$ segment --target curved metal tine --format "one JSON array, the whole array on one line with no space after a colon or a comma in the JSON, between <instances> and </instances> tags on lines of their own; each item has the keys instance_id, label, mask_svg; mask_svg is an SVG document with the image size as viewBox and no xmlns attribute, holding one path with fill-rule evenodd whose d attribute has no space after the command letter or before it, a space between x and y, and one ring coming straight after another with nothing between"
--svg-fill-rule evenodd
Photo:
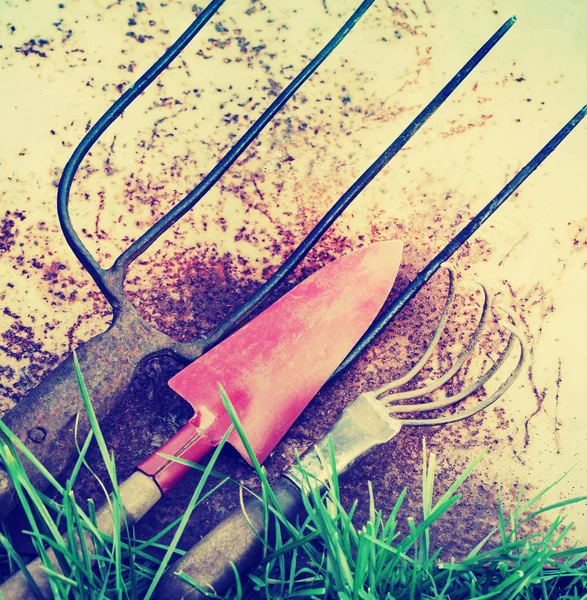
<instances>
[{"instance_id":1,"label":"curved metal tine","mask_svg":"<svg viewBox=\"0 0 587 600\"><path fill-rule=\"evenodd\" d=\"M127 248L116 260L113 269L124 269L142 253L170 227L194 206L213 186L259 134L283 106L315 71L342 41L360 20L371 6L375 0L364 0L340 29L323 48L279 95L276 99L196 187L182 200Z\"/></svg>"},{"instance_id":2,"label":"curved metal tine","mask_svg":"<svg viewBox=\"0 0 587 600\"><path fill-rule=\"evenodd\" d=\"M122 281L119 286L105 279L106 273L89 252L75 231L72 225L68 205L71 188L75 175L82 161L93 145L118 116L156 79L198 33L226 0L212 0L185 31L149 69L116 100L113 104L98 120L77 146L64 168L59 184L57 198L58 215L65 238L75 255L97 284L111 305L116 309L123 297Z\"/></svg>"},{"instance_id":3,"label":"curved metal tine","mask_svg":"<svg viewBox=\"0 0 587 600\"><path fill-rule=\"evenodd\" d=\"M449 370L441 376L419 389L393 394L386 398L386 403L391 403L423 396L432 392L438 389L448 381L460 370L462 366L472 353L484 329L489 311L491 298L485 287L481 284L477 282L483 291L484 296L481 315L478 323L465 349L457 358ZM386 386L383 386L374 392L379 400L383 398ZM384 392L380 392L383 388Z\"/></svg>"},{"instance_id":4,"label":"curved metal tine","mask_svg":"<svg viewBox=\"0 0 587 600\"><path fill-rule=\"evenodd\" d=\"M443 399L415 405L398 405L390 407L390 413L393 414L423 412L439 408L443 408L454 404L474 393L484 385L501 367L510 355L514 344L515 338L514 334L510 333L506 346L500 353L497 359L491 367L479 378L473 383L456 394L452 396L447 396ZM397 400L393 399L390 401L386 399L386 405Z\"/></svg>"},{"instance_id":5,"label":"curved metal tine","mask_svg":"<svg viewBox=\"0 0 587 600\"><path fill-rule=\"evenodd\" d=\"M513 312L505 307L499 306L498 308L504 312L511 320L513 324L508 323L504 323L504 327L510 331L511 335L517 339L520 345L520 354L517 364L508 377L498 388L493 394L472 408L466 411L448 416L431 419L402 419L401 424L407 426L425 426L446 424L456 422L470 417L484 410L498 400L512 385L519 375L524 365L527 352L526 342L524 336L519 330L517 320ZM469 391L469 394L478 389L476 388Z\"/></svg>"},{"instance_id":6,"label":"curved metal tine","mask_svg":"<svg viewBox=\"0 0 587 600\"><path fill-rule=\"evenodd\" d=\"M404 291L373 324L333 374L331 378L336 377L352 363L364 350L385 328L430 279L437 271L485 222L546 159L583 119L587 114L587 106L585 104L554 136L500 191L457 235L453 237L439 253L420 272Z\"/></svg>"},{"instance_id":7,"label":"curved metal tine","mask_svg":"<svg viewBox=\"0 0 587 600\"><path fill-rule=\"evenodd\" d=\"M103 270L87 250L73 228L68 209L68 200L74 176L83 158L102 134L122 112L168 65L178 55L222 5L226 0L213 0L193 23L153 66L130 87L96 123L78 146L65 167L58 189L58 213L65 237L77 257L90 274L115 310L119 307L124 297L123 286L126 268L159 237L201 199L250 144L283 106L356 25L375 0L365 0L337 33L316 56L286 88L196 188L119 255L110 269Z\"/></svg>"},{"instance_id":8,"label":"curved metal tine","mask_svg":"<svg viewBox=\"0 0 587 600\"><path fill-rule=\"evenodd\" d=\"M482 60L513 25L516 21L516 17L510 17L473 56L411 122L390 145L351 186L339 199L269 280L247 301L229 316L224 321L211 335L208 340L218 341L227 335L262 302L299 263L348 206L415 134ZM364 344L350 361L338 368L333 377L349 364L364 348Z\"/></svg>"},{"instance_id":9,"label":"curved metal tine","mask_svg":"<svg viewBox=\"0 0 587 600\"><path fill-rule=\"evenodd\" d=\"M384 394L400 387L415 377L427 363L430 357L434 351L445 329L448 321L448 317L454 301L454 272L450 266L447 264L443 267L447 268L449 275L449 283L444 308L432 338L427 348L424 353L414 366L405 375L378 388L372 392L378 399Z\"/></svg>"}]
</instances>

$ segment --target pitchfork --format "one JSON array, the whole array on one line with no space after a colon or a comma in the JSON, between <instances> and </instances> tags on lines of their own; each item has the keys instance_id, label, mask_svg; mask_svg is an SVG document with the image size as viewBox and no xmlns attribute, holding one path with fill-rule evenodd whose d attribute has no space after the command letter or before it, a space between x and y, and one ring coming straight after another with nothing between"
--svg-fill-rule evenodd
<instances>
[{"instance_id":1,"label":"pitchfork","mask_svg":"<svg viewBox=\"0 0 587 600\"><path fill-rule=\"evenodd\" d=\"M365 0L339 31L308 64L200 183L180 202L122 253L110 269L103 269L91 255L73 228L69 213L68 200L74 177L83 159L102 134L133 100L144 91L186 46L226 0L212 0L191 25L154 65L113 104L88 132L65 167L58 189L58 214L65 238L76 256L104 294L113 309L113 320L108 330L80 346L77 351L82 370L99 419L103 418L113 407L117 398L130 382L138 363L154 356L171 355L184 362L192 361L218 344L245 320L292 271L352 201L411 138L514 24L515 18L510 18L480 49L341 197L279 269L249 300L225 319L210 336L187 343L175 341L145 322L125 295L123 285L129 265L206 194L291 97L348 34L375 1ZM82 408L73 361L70 356L19 403L4 419L19 438L32 446L35 455L55 475L62 473L76 452L73 431L75 421ZM419 274L371 327L335 373L346 368L414 296L448 258L454 253L545 159L582 119L587 111L586 106L473 218ZM5 517L14 506L13 488L4 473L0 473L0 517ZM27 464L29 477L37 488L45 488L48 482L32 466Z\"/></svg>"}]
</instances>

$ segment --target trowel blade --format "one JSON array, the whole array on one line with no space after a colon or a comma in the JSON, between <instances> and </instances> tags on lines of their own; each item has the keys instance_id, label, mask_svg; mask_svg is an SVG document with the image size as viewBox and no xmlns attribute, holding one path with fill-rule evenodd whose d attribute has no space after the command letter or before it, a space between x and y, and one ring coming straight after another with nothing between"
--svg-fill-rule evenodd
<instances>
[{"instance_id":1,"label":"trowel blade","mask_svg":"<svg viewBox=\"0 0 587 600\"><path fill-rule=\"evenodd\" d=\"M222 385L238 414L248 439L259 461L263 461L361 337L380 310L395 280L401 259L402 245L400 241L384 241L359 249L330 263L311 275L247 324L172 378L168 384L194 407L197 426L213 445L217 444L230 425L230 419L223 407L217 384ZM248 460L247 452L234 431L228 441Z\"/></svg>"}]
</instances>

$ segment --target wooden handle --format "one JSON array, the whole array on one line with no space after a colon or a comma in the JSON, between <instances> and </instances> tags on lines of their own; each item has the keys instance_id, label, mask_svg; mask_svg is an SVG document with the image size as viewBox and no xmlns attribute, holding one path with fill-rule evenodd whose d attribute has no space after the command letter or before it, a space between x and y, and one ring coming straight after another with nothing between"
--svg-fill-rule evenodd
<instances>
[{"instance_id":1,"label":"wooden handle","mask_svg":"<svg viewBox=\"0 0 587 600\"><path fill-rule=\"evenodd\" d=\"M207 436L201 432L198 426L198 415L191 419L169 440L154 453L146 459L139 465L138 469L155 480L164 494L168 494L191 469L191 467L165 458L158 455L161 453L182 458L194 462L200 461L214 446L209 440Z\"/></svg>"},{"instance_id":2,"label":"wooden handle","mask_svg":"<svg viewBox=\"0 0 587 600\"><path fill-rule=\"evenodd\" d=\"M133 525L163 496L153 479L139 472L135 472L119 486L121 499L125 510L128 525ZM0 585L0 599L5 600L33 600L37 598L22 571L18 571ZM37 558L26 566L30 574L42 593L43 598L48 600L53 597L48 577L42 568L43 564L40 558ZM96 515L98 529L108 535L112 535L114 525L109 503L106 503ZM60 573L60 567L54 552L50 547L47 551L48 557L56 571ZM93 553L93 541L90 534L86 534L86 544Z\"/></svg>"},{"instance_id":3,"label":"wooden handle","mask_svg":"<svg viewBox=\"0 0 587 600\"><path fill-rule=\"evenodd\" d=\"M262 558L263 544L251 528L251 524L260 536L264 536L264 522L263 505L258 499L254 498L245 502L246 518L240 507L209 533L183 557L173 565L160 582L154 596L158 600L198 600L206 597L193 587L180 579L174 574L180 571L184 572L206 589L222 596L235 581L234 571L230 563L234 563L240 575L244 575L258 564ZM291 520L303 510L303 504L301 492L296 485L283 477L273 488L279 504L286 517ZM269 521L271 528L275 520L270 517ZM270 530L270 540L274 533Z\"/></svg>"}]
</instances>

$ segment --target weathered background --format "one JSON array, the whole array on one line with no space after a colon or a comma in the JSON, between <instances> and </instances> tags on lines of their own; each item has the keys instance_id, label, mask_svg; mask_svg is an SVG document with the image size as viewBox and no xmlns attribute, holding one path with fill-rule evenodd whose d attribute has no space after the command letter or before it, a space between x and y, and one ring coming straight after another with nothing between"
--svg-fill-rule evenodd
<instances>
[{"instance_id":1,"label":"weathered background","mask_svg":"<svg viewBox=\"0 0 587 600\"><path fill-rule=\"evenodd\" d=\"M403 240L406 250L395 294L587 100L587 5L580 1L401 1L378 0L366 17L205 199L131 268L126 289L141 313L160 329L182 340L206 333L266 279L335 200L487 38L514 12L520 20L478 69L355 202L305 262L298 276L361 244L394 237ZM368 478L373 481L377 504L387 511L407 484L412 512L417 518L423 435L440 460L439 491L485 446L491 452L465 487L464 498L437 530L437 541L455 555L473 545L494 521L498 477L511 499L525 483L538 490L575 466L547 499L554 500L586 493L585 338L587 334L585 256L586 127L582 123L453 261L463 285L458 321L443 339L443 350L428 374L447 365L466 339L478 312L478 293L470 282L479 277L519 314L532 349L531 364L504 399L482 416L440 429L403 431L397 439L358 464L344 480L344 499L365 501ZM0 8L0 112L3 121L0 148L0 303L0 409L7 410L78 344L108 327L109 308L62 239L54 199L61 169L90 124L145 70L190 22L198 8L190 2L72 0L8 0ZM71 203L75 228L103 266L191 189L352 12L356 3L345 0L268 1L230 0L165 74L111 127L84 162L74 185ZM266 464L273 475L322 435L347 403L359 393L406 371L422 351L442 305L446 279L440 273L379 340L345 375L322 391ZM179 368L169 359L146 364L105 429L124 474L158 447L189 413L166 387L166 379ZM200 508L188 537L193 541L236 504L235 490L226 488ZM153 529L180 512L197 478L195 473L143 525ZM495 323L467 377L496 357L502 338ZM234 451L226 450L218 468L251 484L251 472ZM568 511L577 524L575 539L585 538L585 504ZM99 497L88 477L86 489Z\"/></svg>"}]
</instances>

